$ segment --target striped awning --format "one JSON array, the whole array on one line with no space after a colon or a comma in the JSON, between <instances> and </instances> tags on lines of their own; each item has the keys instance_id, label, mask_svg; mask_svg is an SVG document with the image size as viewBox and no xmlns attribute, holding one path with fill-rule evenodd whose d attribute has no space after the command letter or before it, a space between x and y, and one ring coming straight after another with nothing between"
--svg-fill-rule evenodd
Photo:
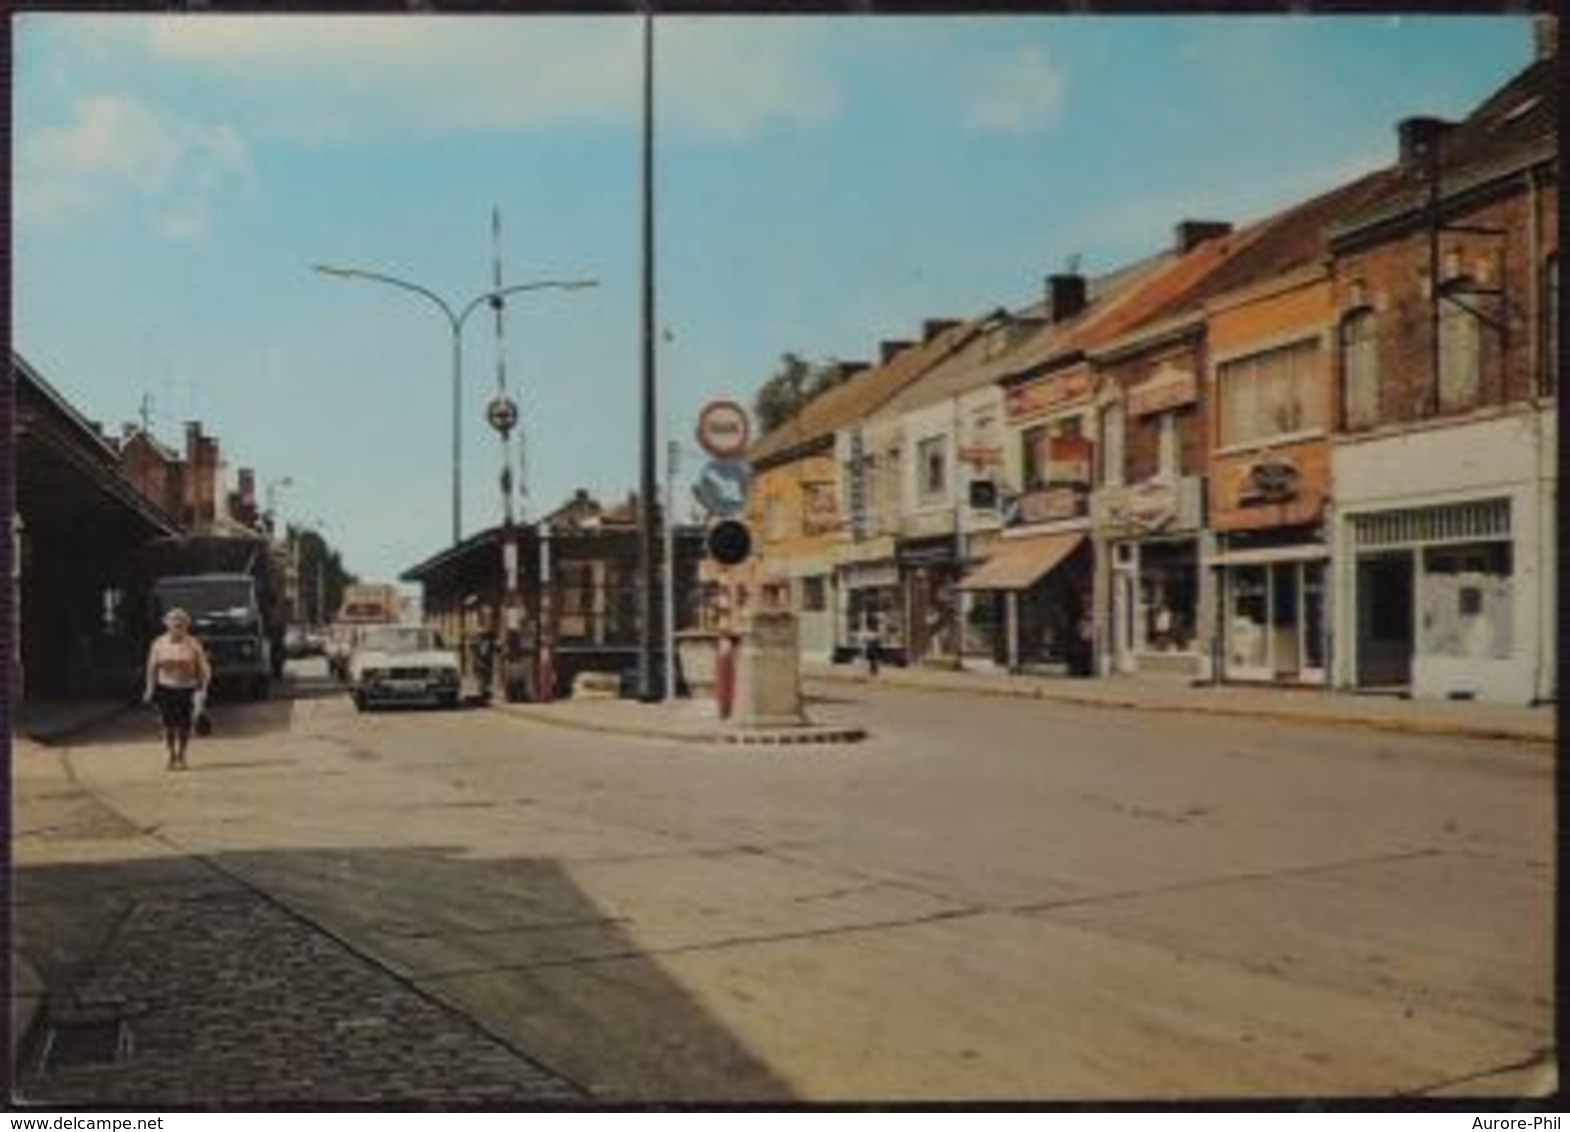
<instances>
[{"instance_id":1,"label":"striped awning","mask_svg":"<svg viewBox=\"0 0 1570 1132\"><path fill-rule=\"evenodd\" d=\"M1028 589L1069 557L1086 538L1083 532L1067 532L1058 534L1003 540L988 560L961 580L957 588L966 591L1022 591Z\"/></svg>"}]
</instances>

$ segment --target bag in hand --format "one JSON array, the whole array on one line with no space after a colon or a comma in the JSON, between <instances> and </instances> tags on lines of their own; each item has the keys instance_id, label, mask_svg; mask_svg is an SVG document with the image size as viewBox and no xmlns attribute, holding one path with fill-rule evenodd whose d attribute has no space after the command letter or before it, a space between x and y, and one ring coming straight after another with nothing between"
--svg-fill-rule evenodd
<instances>
[{"instance_id":1,"label":"bag in hand","mask_svg":"<svg viewBox=\"0 0 1570 1132\"><path fill-rule=\"evenodd\" d=\"M209 736L212 732L212 722L207 710L205 690L196 692L193 705L194 725L196 733L200 736Z\"/></svg>"}]
</instances>

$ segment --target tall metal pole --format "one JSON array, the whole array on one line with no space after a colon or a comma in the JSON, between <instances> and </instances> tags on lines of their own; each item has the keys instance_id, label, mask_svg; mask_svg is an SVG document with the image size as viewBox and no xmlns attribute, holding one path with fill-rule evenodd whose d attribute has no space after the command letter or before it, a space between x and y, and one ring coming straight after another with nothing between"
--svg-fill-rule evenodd
<instances>
[{"instance_id":1,"label":"tall metal pole","mask_svg":"<svg viewBox=\"0 0 1570 1132\"><path fill-rule=\"evenodd\" d=\"M452 516L452 543L455 547L462 539L461 476L461 402L462 346L461 324L448 311L452 334L452 390L453 400L451 430L452 434L451 475Z\"/></svg>"},{"instance_id":2,"label":"tall metal pole","mask_svg":"<svg viewBox=\"0 0 1570 1132\"><path fill-rule=\"evenodd\" d=\"M654 117L653 108L654 82L653 16L645 0L643 38L642 259L642 303L640 491L639 498L640 633L638 661L638 698L642 703L657 702L660 697L655 680L655 626L658 609L657 604L655 506L656 476L656 413L653 176Z\"/></svg>"},{"instance_id":3,"label":"tall metal pole","mask_svg":"<svg viewBox=\"0 0 1570 1132\"><path fill-rule=\"evenodd\" d=\"M1442 301L1440 239L1440 160L1438 130L1435 126L1429 139L1425 162L1425 170L1428 182L1427 189L1426 215L1430 295L1429 323L1430 383L1428 413L1436 416L1442 409L1441 389L1443 361L1441 343L1442 324L1441 313Z\"/></svg>"},{"instance_id":4,"label":"tall metal pole","mask_svg":"<svg viewBox=\"0 0 1570 1132\"><path fill-rule=\"evenodd\" d=\"M504 694L507 699L516 698L516 677L521 651L521 612L518 606L518 554L514 510L510 435L516 420L516 410L511 404L507 389L504 320L505 301L502 296L501 223L499 210L493 208L492 226L493 246L493 289L490 299L495 315L497 393L492 405L495 410L493 419L500 437L501 461L500 486L503 498L503 518L502 543L504 590L502 605L505 630Z\"/></svg>"},{"instance_id":5,"label":"tall metal pole","mask_svg":"<svg viewBox=\"0 0 1570 1132\"><path fill-rule=\"evenodd\" d=\"M678 469L680 443L672 438L667 445L667 462L663 522L665 538L664 555L664 696L667 701L676 700L675 625L675 583L676 567L675 544L675 482Z\"/></svg>"}]
</instances>

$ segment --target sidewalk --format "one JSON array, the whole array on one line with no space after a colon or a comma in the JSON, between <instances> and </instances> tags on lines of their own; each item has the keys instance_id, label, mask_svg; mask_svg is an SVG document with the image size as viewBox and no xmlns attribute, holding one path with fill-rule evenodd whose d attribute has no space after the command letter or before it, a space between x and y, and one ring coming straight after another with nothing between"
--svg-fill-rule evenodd
<instances>
[{"instance_id":1,"label":"sidewalk","mask_svg":"<svg viewBox=\"0 0 1570 1132\"><path fill-rule=\"evenodd\" d=\"M1532 707L1465 702L1414 700L1303 688L1262 687L1230 684L1196 686L1184 677L1126 675L1086 679L916 667L907 669L884 667L875 681L881 685L942 693L1052 700L1076 705L1146 711L1225 715L1413 733L1553 745L1558 730L1554 705ZM805 662L802 671L804 679L827 682L864 684L875 682L858 666Z\"/></svg>"},{"instance_id":2,"label":"sidewalk","mask_svg":"<svg viewBox=\"0 0 1570 1132\"><path fill-rule=\"evenodd\" d=\"M42 750L40 746L62 741L92 726L113 718L131 709L124 701L89 700L85 701L37 701L12 704L12 731L10 742L13 793L18 797L28 789L23 776ZM44 980L35 966L18 947L12 953L11 973L11 1028L13 1059L13 1081L17 1079L17 1061L44 1006L46 989Z\"/></svg>"}]
</instances>

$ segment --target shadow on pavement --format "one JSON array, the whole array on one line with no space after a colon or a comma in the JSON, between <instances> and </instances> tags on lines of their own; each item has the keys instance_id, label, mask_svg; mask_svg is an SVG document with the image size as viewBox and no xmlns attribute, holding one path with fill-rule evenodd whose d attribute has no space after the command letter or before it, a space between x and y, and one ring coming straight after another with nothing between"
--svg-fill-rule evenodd
<instances>
[{"instance_id":1,"label":"shadow on pavement","mask_svg":"<svg viewBox=\"0 0 1570 1132\"><path fill-rule=\"evenodd\" d=\"M788 1100L791 1091L635 942L629 925L609 916L552 859L476 859L442 847L332 848L226 853L203 859L128 860L24 867L14 872L15 945L41 974L47 1003L21 1060L14 1091L25 1104L197 1107L378 1104L418 1106ZM124 1028L124 1042L105 1044L95 1057L68 1051L71 1020L86 1016Z\"/></svg>"},{"instance_id":2,"label":"shadow on pavement","mask_svg":"<svg viewBox=\"0 0 1570 1132\"><path fill-rule=\"evenodd\" d=\"M327 677L297 676L291 674L275 682L269 699L251 700L231 689L216 688L208 705L214 733L196 742L220 741L225 738L254 738L288 731L297 704L348 698L343 685ZM158 710L138 697L117 705L113 702L40 704L33 709L44 725L38 739L52 745L67 740L72 747L157 739L162 735ZM22 705L22 730L27 731L28 705Z\"/></svg>"}]
</instances>

